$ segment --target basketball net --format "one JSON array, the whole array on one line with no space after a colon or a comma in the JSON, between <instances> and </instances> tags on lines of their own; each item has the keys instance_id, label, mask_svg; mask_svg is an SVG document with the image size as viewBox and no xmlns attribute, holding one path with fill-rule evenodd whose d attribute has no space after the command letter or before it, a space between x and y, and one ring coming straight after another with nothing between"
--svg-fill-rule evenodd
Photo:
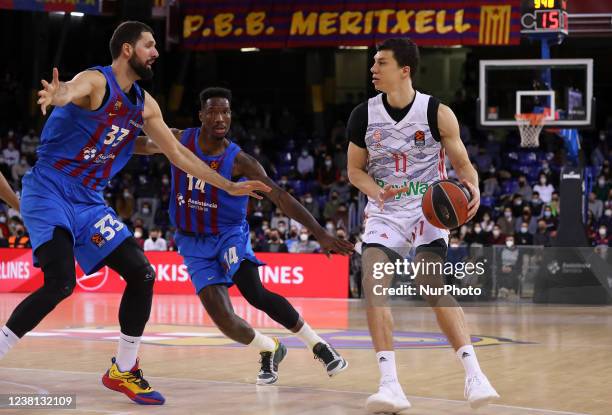
<instances>
[{"instance_id":1,"label":"basketball net","mask_svg":"<svg viewBox=\"0 0 612 415\"><path fill-rule=\"evenodd\" d=\"M548 114L546 111L543 113L529 113L515 114L515 118L517 122L521 138L521 147L539 147L539 136L544 124L544 120Z\"/></svg>"}]
</instances>

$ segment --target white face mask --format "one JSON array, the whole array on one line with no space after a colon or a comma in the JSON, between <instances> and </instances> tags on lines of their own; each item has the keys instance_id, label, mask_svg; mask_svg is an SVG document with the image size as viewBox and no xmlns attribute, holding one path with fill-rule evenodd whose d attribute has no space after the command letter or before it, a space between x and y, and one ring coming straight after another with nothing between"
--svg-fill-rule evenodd
<instances>
[{"instance_id":1,"label":"white face mask","mask_svg":"<svg viewBox=\"0 0 612 415\"><path fill-rule=\"evenodd\" d=\"M474 231L477 235L478 234L480 233L482 229L480 227L476 227L475 229L474 227Z\"/></svg>"},{"instance_id":2,"label":"white face mask","mask_svg":"<svg viewBox=\"0 0 612 415\"><path fill-rule=\"evenodd\" d=\"M123 193L123 197L125 198L129 198L130 197L130 193L126 191L126 192Z\"/></svg>"},{"instance_id":3,"label":"white face mask","mask_svg":"<svg viewBox=\"0 0 612 415\"><path fill-rule=\"evenodd\" d=\"M310 197L306 198L305 199L305 203L312 203L313 199Z\"/></svg>"},{"instance_id":4,"label":"white face mask","mask_svg":"<svg viewBox=\"0 0 612 415\"><path fill-rule=\"evenodd\" d=\"M605 185L605 179L599 179L598 182L599 186L602 187Z\"/></svg>"},{"instance_id":5,"label":"white face mask","mask_svg":"<svg viewBox=\"0 0 612 415\"><path fill-rule=\"evenodd\" d=\"M325 166L330 167L332 166L332 161L330 160L326 160L325 162Z\"/></svg>"},{"instance_id":6,"label":"white face mask","mask_svg":"<svg viewBox=\"0 0 612 415\"><path fill-rule=\"evenodd\" d=\"M165 178L163 179L162 180L162 184L165 185L169 185L169 179Z\"/></svg>"},{"instance_id":7,"label":"white face mask","mask_svg":"<svg viewBox=\"0 0 612 415\"><path fill-rule=\"evenodd\" d=\"M326 225L326 229L330 232L332 232L334 229L334 225L331 223L327 223Z\"/></svg>"},{"instance_id":8,"label":"white face mask","mask_svg":"<svg viewBox=\"0 0 612 415\"><path fill-rule=\"evenodd\" d=\"M7 219L7 218L3 216L1 217L0 218L0 223L6 223Z\"/></svg>"},{"instance_id":9,"label":"white face mask","mask_svg":"<svg viewBox=\"0 0 612 415\"><path fill-rule=\"evenodd\" d=\"M286 228L284 227L279 227L278 229L280 233L284 233L286 232Z\"/></svg>"},{"instance_id":10,"label":"white face mask","mask_svg":"<svg viewBox=\"0 0 612 415\"><path fill-rule=\"evenodd\" d=\"M510 248L514 246L514 242L512 241L506 241L506 245L509 249Z\"/></svg>"},{"instance_id":11,"label":"white face mask","mask_svg":"<svg viewBox=\"0 0 612 415\"><path fill-rule=\"evenodd\" d=\"M601 237L605 237L607 233L607 229L603 228L600 228L599 230L599 234Z\"/></svg>"},{"instance_id":12,"label":"white face mask","mask_svg":"<svg viewBox=\"0 0 612 415\"><path fill-rule=\"evenodd\" d=\"M545 211L544 214L545 217L550 217L552 213L549 211Z\"/></svg>"},{"instance_id":13,"label":"white face mask","mask_svg":"<svg viewBox=\"0 0 612 415\"><path fill-rule=\"evenodd\" d=\"M500 234L500 231L498 230L493 230L492 232L493 236L497 238Z\"/></svg>"},{"instance_id":14,"label":"white face mask","mask_svg":"<svg viewBox=\"0 0 612 415\"><path fill-rule=\"evenodd\" d=\"M142 211L143 215L148 215L150 213L150 209L148 208L143 208Z\"/></svg>"},{"instance_id":15,"label":"white face mask","mask_svg":"<svg viewBox=\"0 0 612 415\"><path fill-rule=\"evenodd\" d=\"M300 240L304 242L308 240L308 234L300 234Z\"/></svg>"},{"instance_id":16,"label":"white face mask","mask_svg":"<svg viewBox=\"0 0 612 415\"><path fill-rule=\"evenodd\" d=\"M142 236L142 232L138 231L135 231L134 233L134 237L137 238L141 238Z\"/></svg>"},{"instance_id":17,"label":"white face mask","mask_svg":"<svg viewBox=\"0 0 612 415\"><path fill-rule=\"evenodd\" d=\"M504 212L504 216L509 219L512 217L512 212Z\"/></svg>"},{"instance_id":18,"label":"white face mask","mask_svg":"<svg viewBox=\"0 0 612 415\"><path fill-rule=\"evenodd\" d=\"M606 210L605 212L605 216L609 217L612 216L612 210Z\"/></svg>"},{"instance_id":19,"label":"white face mask","mask_svg":"<svg viewBox=\"0 0 612 415\"><path fill-rule=\"evenodd\" d=\"M452 248L458 248L459 246L459 244L457 243L451 243L450 246Z\"/></svg>"},{"instance_id":20,"label":"white face mask","mask_svg":"<svg viewBox=\"0 0 612 415\"><path fill-rule=\"evenodd\" d=\"M528 228L526 227L521 227L521 231L522 233L526 233L528 232Z\"/></svg>"}]
</instances>

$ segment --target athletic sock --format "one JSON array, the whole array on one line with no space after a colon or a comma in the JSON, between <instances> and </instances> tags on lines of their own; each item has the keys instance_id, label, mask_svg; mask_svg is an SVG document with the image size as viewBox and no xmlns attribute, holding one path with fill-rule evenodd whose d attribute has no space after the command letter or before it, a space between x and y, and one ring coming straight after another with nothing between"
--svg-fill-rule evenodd
<instances>
[{"instance_id":1,"label":"athletic sock","mask_svg":"<svg viewBox=\"0 0 612 415\"><path fill-rule=\"evenodd\" d=\"M259 351L266 351L275 352L277 344L273 338L266 336L262 334L256 330L254 330L255 336L252 341L247 345Z\"/></svg>"},{"instance_id":2,"label":"athletic sock","mask_svg":"<svg viewBox=\"0 0 612 415\"><path fill-rule=\"evenodd\" d=\"M136 337L128 336L122 333L121 332L118 344L118 349L116 359L116 363L120 371L124 372L129 371L133 368L136 363L139 346L141 341L141 337Z\"/></svg>"},{"instance_id":3,"label":"athletic sock","mask_svg":"<svg viewBox=\"0 0 612 415\"><path fill-rule=\"evenodd\" d=\"M19 339L6 325L1 328L0 339L0 359L2 359L7 352L16 344Z\"/></svg>"},{"instance_id":4,"label":"athletic sock","mask_svg":"<svg viewBox=\"0 0 612 415\"><path fill-rule=\"evenodd\" d=\"M459 348L456 352L457 357L463 365L467 377L472 376L482 372L478 362L474 349L472 345L466 345Z\"/></svg>"},{"instance_id":5,"label":"athletic sock","mask_svg":"<svg viewBox=\"0 0 612 415\"><path fill-rule=\"evenodd\" d=\"M309 326L307 322L304 321L302 328L294 334L309 348L307 349L312 350L317 343L321 342L325 343L325 341Z\"/></svg>"}]
</instances>

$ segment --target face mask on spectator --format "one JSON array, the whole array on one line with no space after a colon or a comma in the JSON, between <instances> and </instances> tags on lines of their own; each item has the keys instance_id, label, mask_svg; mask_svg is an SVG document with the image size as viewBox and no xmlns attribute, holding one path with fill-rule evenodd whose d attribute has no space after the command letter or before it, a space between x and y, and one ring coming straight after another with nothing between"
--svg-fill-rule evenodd
<instances>
[{"instance_id":1,"label":"face mask on spectator","mask_svg":"<svg viewBox=\"0 0 612 415\"><path fill-rule=\"evenodd\" d=\"M528 231L528 227L524 226L521 227L521 232L523 233L527 233Z\"/></svg>"},{"instance_id":2,"label":"face mask on spectator","mask_svg":"<svg viewBox=\"0 0 612 415\"><path fill-rule=\"evenodd\" d=\"M124 191L123 196L125 198L129 198L130 196L130 195L129 191Z\"/></svg>"},{"instance_id":3,"label":"face mask on spectator","mask_svg":"<svg viewBox=\"0 0 612 415\"><path fill-rule=\"evenodd\" d=\"M500 233L501 233L500 230L493 230L492 233L495 238L499 237Z\"/></svg>"},{"instance_id":4,"label":"face mask on spectator","mask_svg":"<svg viewBox=\"0 0 612 415\"><path fill-rule=\"evenodd\" d=\"M312 203L313 200L312 197L309 197L305 198L305 203L309 203L308 204Z\"/></svg>"},{"instance_id":5,"label":"face mask on spectator","mask_svg":"<svg viewBox=\"0 0 612 415\"><path fill-rule=\"evenodd\" d=\"M598 180L598 185L601 187L605 186L605 179L602 178Z\"/></svg>"},{"instance_id":6,"label":"face mask on spectator","mask_svg":"<svg viewBox=\"0 0 612 415\"><path fill-rule=\"evenodd\" d=\"M458 248L459 246L459 244L455 242L454 242L450 244L450 247L453 248Z\"/></svg>"},{"instance_id":7,"label":"face mask on spectator","mask_svg":"<svg viewBox=\"0 0 612 415\"><path fill-rule=\"evenodd\" d=\"M506 245L508 248L512 248L514 246L514 242L510 240L508 241L506 241Z\"/></svg>"},{"instance_id":8,"label":"face mask on spectator","mask_svg":"<svg viewBox=\"0 0 612 415\"><path fill-rule=\"evenodd\" d=\"M272 235L270 239L274 242L277 242L279 238L278 237L277 235Z\"/></svg>"},{"instance_id":9,"label":"face mask on spectator","mask_svg":"<svg viewBox=\"0 0 612 415\"><path fill-rule=\"evenodd\" d=\"M169 185L169 179L165 177L162 180L162 184L165 185Z\"/></svg>"},{"instance_id":10,"label":"face mask on spectator","mask_svg":"<svg viewBox=\"0 0 612 415\"><path fill-rule=\"evenodd\" d=\"M612 210L608 209L605 212L605 216L610 217L612 217Z\"/></svg>"},{"instance_id":11,"label":"face mask on spectator","mask_svg":"<svg viewBox=\"0 0 612 415\"><path fill-rule=\"evenodd\" d=\"M282 226L279 226L278 228L279 232L283 233L283 235L286 231L286 227Z\"/></svg>"},{"instance_id":12,"label":"face mask on spectator","mask_svg":"<svg viewBox=\"0 0 612 415\"><path fill-rule=\"evenodd\" d=\"M334 230L334 226L333 223L326 223L326 225L325 226L327 231L332 232Z\"/></svg>"},{"instance_id":13,"label":"face mask on spectator","mask_svg":"<svg viewBox=\"0 0 612 415\"><path fill-rule=\"evenodd\" d=\"M603 227L599 228L599 234L601 237L605 237L607 233L607 229Z\"/></svg>"},{"instance_id":14,"label":"face mask on spectator","mask_svg":"<svg viewBox=\"0 0 612 415\"><path fill-rule=\"evenodd\" d=\"M516 199L514 203L516 204L514 205L520 206L522 203L522 199Z\"/></svg>"},{"instance_id":15,"label":"face mask on spectator","mask_svg":"<svg viewBox=\"0 0 612 415\"><path fill-rule=\"evenodd\" d=\"M267 224L262 224L261 228L262 228L263 231L267 231L269 229L269 225Z\"/></svg>"},{"instance_id":16,"label":"face mask on spectator","mask_svg":"<svg viewBox=\"0 0 612 415\"><path fill-rule=\"evenodd\" d=\"M0 216L0 223L6 223L7 221L7 220L6 216Z\"/></svg>"},{"instance_id":17,"label":"face mask on spectator","mask_svg":"<svg viewBox=\"0 0 612 415\"><path fill-rule=\"evenodd\" d=\"M135 231L134 233L134 237L137 238L141 238L142 236L142 232L140 231Z\"/></svg>"},{"instance_id":18,"label":"face mask on spectator","mask_svg":"<svg viewBox=\"0 0 612 415\"><path fill-rule=\"evenodd\" d=\"M329 168L330 167L332 166L332 160L325 160L325 166Z\"/></svg>"},{"instance_id":19,"label":"face mask on spectator","mask_svg":"<svg viewBox=\"0 0 612 415\"><path fill-rule=\"evenodd\" d=\"M308 239L308 234L303 233L301 234L300 235L300 239L302 242L306 242Z\"/></svg>"},{"instance_id":20,"label":"face mask on spectator","mask_svg":"<svg viewBox=\"0 0 612 415\"><path fill-rule=\"evenodd\" d=\"M307 150L303 150L301 154L303 157L307 157L308 156L308 152Z\"/></svg>"},{"instance_id":21,"label":"face mask on spectator","mask_svg":"<svg viewBox=\"0 0 612 415\"><path fill-rule=\"evenodd\" d=\"M142 210L143 215L149 215L150 211L151 210L147 207L143 207Z\"/></svg>"},{"instance_id":22,"label":"face mask on spectator","mask_svg":"<svg viewBox=\"0 0 612 415\"><path fill-rule=\"evenodd\" d=\"M478 234L480 233L482 229L480 228L482 227L475 227L474 230L475 233Z\"/></svg>"},{"instance_id":23,"label":"face mask on spectator","mask_svg":"<svg viewBox=\"0 0 612 415\"><path fill-rule=\"evenodd\" d=\"M549 217L551 217L552 213L551 211L545 211L544 214L544 216L548 218Z\"/></svg>"},{"instance_id":24,"label":"face mask on spectator","mask_svg":"<svg viewBox=\"0 0 612 415\"><path fill-rule=\"evenodd\" d=\"M506 211L505 210L504 215L507 219L510 219L512 216L512 212L510 211Z\"/></svg>"}]
</instances>

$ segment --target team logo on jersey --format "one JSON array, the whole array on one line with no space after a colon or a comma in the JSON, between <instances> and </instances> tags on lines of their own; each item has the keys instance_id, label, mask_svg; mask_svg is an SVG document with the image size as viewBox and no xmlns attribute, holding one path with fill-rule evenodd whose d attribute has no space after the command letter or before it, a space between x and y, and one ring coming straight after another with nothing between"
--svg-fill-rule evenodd
<instances>
[{"instance_id":1,"label":"team logo on jersey","mask_svg":"<svg viewBox=\"0 0 612 415\"><path fill-rule=\"evenodd\" d=\"M122 102L121 100L117 100L114 104L113 111L108 113L109 117L113 117L113 116L117 115L117 114L122 106Z\"/></svg>"},{"instance_id":2,"label":"team logo on jersey","mask_svg":"<svg viewBox=\"0 0 612 415\"><path fill-rule=\"evenodd\" d=\"M180 193L179 193L176 195L177 201L178 206L181 206L185 204L184 196Z\"/></svg>"},{"instance_id":3,"label":"team logo on jersey","mask_svg":"<svg viewBox=\"0 0 612 415\"><path fill-rule=\"evenodd\" d=\"M92 158L96 155L97 149L94 147L85 147L83 150L83 158L84 160L88 160Z\"/></svg>"},{"instance_id":4,"label":"team logo on jersey","mask_svg":"<svg viewBox=\"0 0 612 415\"><path fill-rule=\"evenodd\" d=\"M382 134L381 130L377 129L378 130L375 130L373 134L373 138L375 142L380 142L382 138Z\"/></svg>"},{"instance_id":5,"label":"team logo on jersey","mask_svg":"<svg viewBox=\"0 0 612 415\"><path fill-rule=\"evenodd\" d=\"M414 142L415 146L420 147L426 146L425 145L425 133L421 130L419 130L415 132L414 137Z\"/></svg>"},{"instance_id":6,"label":"team logo on jersey","mask_svg":"<svg viewBox=\"0 0 612 415\"><path fill-rule=\"evenodd\" d=\"M96 233L92 235L91 240L98 248L100 248L106 243L106 239L99 233Z\"/></svg>"}]
</instances>

